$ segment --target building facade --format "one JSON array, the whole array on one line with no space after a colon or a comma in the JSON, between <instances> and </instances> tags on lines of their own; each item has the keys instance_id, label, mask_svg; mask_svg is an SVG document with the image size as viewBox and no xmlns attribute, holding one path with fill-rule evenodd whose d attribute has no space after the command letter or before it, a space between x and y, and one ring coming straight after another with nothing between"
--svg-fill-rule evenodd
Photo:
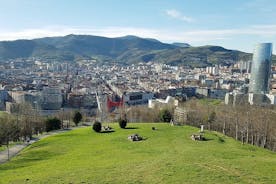
<instances>
[{"instance_id":1,"label":"building facade","mask_svg":"<svg viewBox=\"0 0 276 184\"><path fill-rule=\"evenodd\" d=\"M259 94L265 94L269 92L269 82L271 69L272 51L272 43L261 43L256 45L253 55L253 58L251 70L250 84L249 91L250 93Z\"/></svg>"}]
</instances>

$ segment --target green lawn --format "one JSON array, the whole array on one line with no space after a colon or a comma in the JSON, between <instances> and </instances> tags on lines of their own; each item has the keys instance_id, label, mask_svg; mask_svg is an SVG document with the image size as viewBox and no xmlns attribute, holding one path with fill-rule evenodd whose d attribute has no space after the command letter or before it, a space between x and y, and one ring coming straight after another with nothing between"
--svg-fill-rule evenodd
<instances>
[{"instance_id":1,"label":"green lawn","mask_svg":"<svg viewBox=\"0 0 276 184\"><path fill-rule=\"evenodd\" d=\"M111 125L116 131L112 133L96 133L89 128L82 128L45 138L27 148L9 162L0 166L0 183L74 183L147 183L151 184L156 183L249 183L276 183L276 154L270 151L248 145L242 145L231 138L224 137L220 134L211 132L206 134L208 141L198 142L190 140L190 135L198 131L195 127L181 126L172 127L167 124L138 124L128 124L128 127L133 127L133 129L122 129L118 128L117 124ZM140 142L132 142L127 140L127 136L133 133L138 133L146 139ZM156 131L151 130L152 126L158 127Z\"/></svg>"},{"instance_id":2,"label":"green lawn","mask_svg":"<svg viewBox=\"0 0 276 184\"><path fill-rule=\"evenodd\" d=\"M0 111L0 116L5 115L9 114L5 111Z\"/></svg>"},{"instance_id":3,"label":"green lawn","mask_svg":"<svg viewBox=\"0 0 276 184\"><path fill-rule=\"evenodd\" d=\"M5 145L1 145L3 146L0 146L0 151L2 151L6 150L6 146Z\"/></svg>"}]
</instances>

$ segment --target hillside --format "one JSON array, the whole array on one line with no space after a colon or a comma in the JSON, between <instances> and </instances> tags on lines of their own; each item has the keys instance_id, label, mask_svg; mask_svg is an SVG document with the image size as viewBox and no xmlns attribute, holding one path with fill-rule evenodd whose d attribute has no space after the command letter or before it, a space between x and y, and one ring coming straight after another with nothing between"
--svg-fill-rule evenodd
<instances>
[{"instance_id":1,"label":"hillside","mask_svg":"<svg viewBox=\"0 0 276 184\"><path fill-rule=\"evenodd\" d=\"M83 35L68 35L63 37L51 37L29 40L3 41L0 42L0 61L5 61L11 59L36 57L44 60L67 61L75 61L79 59L95 59L99 62L107 62L114 61L125 64L129 64L141 62L147 62L151 61L177 65L204 66L212 64L230 64L242 59L251 59L251 54L246 53L235 50L230 50L217 46L212 46L192 47L188 44L184 43L179 43L169 44L163 43L155 39L147 38L142 38L134 36L129 36L114 38L110 38L97 36ZM274 55L274 62L276 62L276 58Z\"/></svg>"},{"instance_id":2,"label":"hillside","mask_svg":"<svg viewBox=\"0 0 276 184\"><path fill-rule=\"evenodd\" d=\"M179 47L182 47L187 48L185 47L189 47L191 46L187 43L186 43L175 42L171 44Z\"/></svg>"},{"instance_id":3,"label":"hillside","mask_svg":"<svg viewBox=\"0 0 276 184\"><path fill-rule=\"evenodd\" d=\"M110 124L116 131L112 133L96 133L92 131L90 127L78 129L43 139L35 143L23 151L8 163L0 165L0 183L116 183L208 183L276 183L276 178L275 173L276 157L275 153L249 145L243 145L233 139L214 132L210 132L206 134L207 141L197 142L190 140L191 133L199 132L197 128L185 126L180 126L172 127L164 123L156 123L148 124L138 123L136 124L129 124L130 129L119 129L118 124ZM128 140L126 136L137 133L146 139L139 142L132 142ZM151 130L152 126L157 127L156 131Z\"/></svg>"},{"instance_id":4,"label":"hillside","mask_svg":"<svg viewBox=\"0 0 276 184\"><path fill-rule=\"evenodd\" d=\"M200 47L193 47L179 48L162 51L154 51L150 53L141 56L141 54L136 57L129 58L124 60L132 61L133 60L138 62L142 57L143 61L151 60L173 65L183 65L183 64L191 66L206 66L212 64L222 64L227 65L232 64L242 59L247 60L251 59L252 55L247 53L242 52L233 50L229 50L222 47L216 46L204 46Z\"/></svg>"},{"instance_id":5,"label":"hillside","mask_svg":"<svg viewBox=\"0 0 276 184\"><path fill-rule=\"evenodd\" d=\"M126 52L131 51L135 52L137 50L146 52L154 50L171 49L176 48L176 46L159 42L155 40L139 38L134 36L130 36L115 38L109 38L96 36L80 35L70 35L62 37L49 37L31 40L26 40L6 41L0 42L0 59L3 60L18 58L39 57L45 59L70 60L69 61L75 60L79 58L105 58L111 60L115 59Z\"/></svg>"}]
</instances>

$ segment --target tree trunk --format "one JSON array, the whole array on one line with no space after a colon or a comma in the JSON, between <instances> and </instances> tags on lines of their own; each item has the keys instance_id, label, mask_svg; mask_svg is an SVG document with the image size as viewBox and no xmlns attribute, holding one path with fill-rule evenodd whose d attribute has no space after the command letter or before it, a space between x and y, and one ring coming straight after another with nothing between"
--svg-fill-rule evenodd
<instances>
[{"instance_id":1,"label":"tree trunk","mask_svg":"<svg viewBox=\"0 0 276 184\"><path fill-rule=\"evenodd\" d=\"M260 138L260 136L258 132L257 134L256 141L255 145L259 146Z\"/></svg>"},{"instance_id":2,"label":"tree trunk","mask_svg":"<svg viewBox=\"0 0 276 184\"><path fill-rule=\"evenodd\" d=\"M8 156L8 160L10 160L10 156L9 143L7 143L7 150Z\"/></svg>"},{"instance_id":3,"label":"tree trunk","mask_svg":"<svg viewBox=\"0 0 276 184\"><path fill-rule=\"evenodd\" d=\"M248 124L247 122L246 131L246 144L250 143L249 142L249 129Z\"/></svg>"},{"instance_id":4,"label":"tree trunk","mask_svg":"<svg viewBox=\"0 0 276 184\"><path fill-rule=\"evenodd\" d=\"M238 123L236 121L235 128L235 139L238 140Z\"/></svg>"},{"instance_id":5,"label":"tree trunk","mask_svg":"<svg viewBox=\"0 0 276 184\"><path fill-rule=\"evenodd\" d=\"M225 136L226 132L225 133L226 129L225 131L226 127L226 119L224 119L223 128L223 133Z\"/></svg>"},{"instance_id":6,"label":"tree trunk","mask_svg":"<svg viewBox=\"0 0 276 184\"><path fill-rule=\"evenodd\" d=\"M272 140L273 144L273 146L272 151L276 151L276 141L273 142Z\"/></svg>"},{"instance_id":7,"label":"tree trunk","mask_svg":"<svg viewBox=\"0 0 276 184\"><path fill-rule=\"evenodd\" d=\"M246 114L247 114L246 128L246 144L250 143L249 142L249 127L250 121L249 116L249 112L248 110Z\"/></svg>"},{"instance_id":8,"label":"tree trunk","mask_svg":"<svg viewBox=\"0 0 276 184\"><path fill-rule=\"evenodd\" d=\"M268 136L264 135L261 147L264 148L266 147L267 137Z\"/></svg>"},{"instance_id":9,"label":"tree trunk","mask_svg":"<svg viewBox=\"0 0 276 184\"><path fill-rule=\"evenodd\" d=\"M265 148L267 143L268 128L269 124L268 126L268 121L269 120L265 119L265 128L264 133L262 144L262 147ZM267 117L266 112L265 114L265 118Z\"/></svg>"},{"instance_id":10,"label":"tree trunk","mask_svg":"<svg viewBox=\"0 0 276 184\"><path fill-rule=\"evenodd\" d=\"M7 137L6 144L7 148L8 160L10 160L10 154L9 145L10 135L8 131L7 132Z\"/></svg>"}]
</instances>

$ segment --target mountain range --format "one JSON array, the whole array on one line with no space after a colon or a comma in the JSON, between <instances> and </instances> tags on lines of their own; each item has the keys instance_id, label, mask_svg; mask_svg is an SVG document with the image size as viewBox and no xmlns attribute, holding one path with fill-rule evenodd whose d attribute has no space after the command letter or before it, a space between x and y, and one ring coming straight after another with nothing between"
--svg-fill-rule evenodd
<instances>
[{"instance_id":1,"label":"mountain range","mask_svg":"<svg viewBox=\"0 0 276 184\"><path fill-rule=\"evenodd\" d=\"M124 64L130 64L142 62L150 62L150 61L175 65L204 66L215 64L224 64L228 65L236 62L240 60L249 60L252 58L252 54L243 52L236 50L231 50L218 46L209 46L193 47L186 43L175 43L171 44L163 43L155 39L147 38L142 38L134 36L128 36L113 38L85 35L69 35L61 37L50 37L28 40L2 41L0 43L0 61L5 61L13 59L37 57L35 58L52 61L76 61L82 59L94 59L100 62L116 62ZM276 57L273 55L273 61L276 62Z\"/></svg>"}]
</instances>

